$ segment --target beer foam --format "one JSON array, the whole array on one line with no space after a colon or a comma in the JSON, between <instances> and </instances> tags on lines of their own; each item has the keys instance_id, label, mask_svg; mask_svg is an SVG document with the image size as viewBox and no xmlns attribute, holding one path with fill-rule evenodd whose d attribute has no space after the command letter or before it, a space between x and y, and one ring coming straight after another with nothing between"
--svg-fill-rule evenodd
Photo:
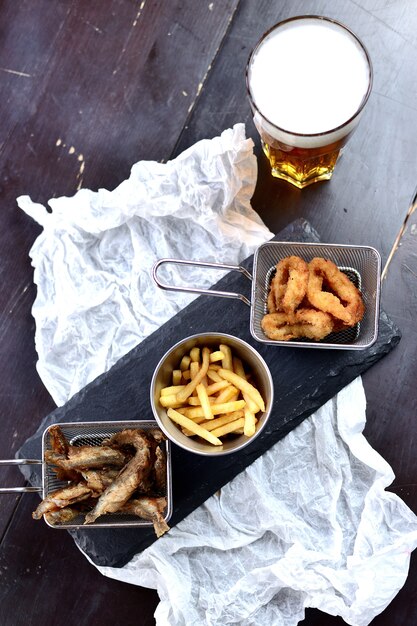
<instances>
[{"instance_id":1,"label":"beer foam","mask_svg":"<svg viewBox=\"0 0 417 626\"><path fill-rule=\"evenodd\" d=\"M370 81L370 69L366 54L354 36L337 24L318 18L305 18L284 23L266 37L253 54L248 73L250 94L258 110L271 124L261 122L268 132L278 139L286 140L284 136L293 133L310 135L332 131L352 118L366 99ZM335 133L336 140L356 125L356 121L347 128ZM311 138L305 145L318 145ZM279 133L280 129L287 132Z\"/></svg>"}]
</instances>

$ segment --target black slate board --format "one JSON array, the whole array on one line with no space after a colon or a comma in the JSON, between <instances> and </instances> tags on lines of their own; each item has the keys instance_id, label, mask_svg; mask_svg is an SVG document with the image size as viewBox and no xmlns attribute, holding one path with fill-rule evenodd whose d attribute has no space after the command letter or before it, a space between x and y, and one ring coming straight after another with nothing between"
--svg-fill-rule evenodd
<instances>
[{"instance_id":1,"label":"black slate board","mask_svg":"<svg viewBox=\"0 0 417 626\"><path fill-rule=\"evenodd\" d=\"M41 458L41 435L47 426L57 422L153 419L149 399L149 387L154 368L167 349L185 336L206 331L224 332L241 337L257 349L269 365L275 384L275 402L267 427L253 443L238 453L216 458L207 458L189 453L174 445L172 449L174 511L170 523L174 526L295 427L355 378L390 351L400 341L400 333L385 314L381 312L378 341L372 346L364 351L297 349L260 344L251 337L249 329L249 308L240 301L201 296L179 313L120 360L107 372L88 385L63 406L58 408L45 418L37 431L18 451L19 458ZM70 531L76 542L97 565L120 567L156 540L153 529L119 529L85 529ZM318 235L306 220L297 220L273 239L286 241L319 241ZM250 296L250 283L237 272L230 272L214 288L229 291L236 291ZM35 468L28 466L23 470L30 483L40 486L41 477ZM251 271L253 261L251 256L242 264Z\"/></svg>"}]
</instances>

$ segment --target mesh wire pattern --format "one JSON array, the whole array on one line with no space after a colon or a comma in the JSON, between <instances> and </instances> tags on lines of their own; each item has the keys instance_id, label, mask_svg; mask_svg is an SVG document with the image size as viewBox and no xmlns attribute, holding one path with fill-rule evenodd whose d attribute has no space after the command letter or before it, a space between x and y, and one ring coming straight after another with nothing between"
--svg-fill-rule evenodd
<instances>
[{"instance_id":1,"label":"mesh wire pattern","mask_svg":"<svg viewBox=\"0 0 417 626\"><path fill-rule=\"evenodd\" d=\"M74 446L89 445L98 446L102 444L103 440L125 429L140 429L145 431L158 428L157 422L150 420L138 420L126 422L78 422L58 424L69 443ZM152 522L129 515L117 513L112 513L99 518L91 524L83 526L84 514L80 515L69 523L52 524L45 520L48 525L54 528L71 529L83 527L84 529L95 528L128 527L153 527ZM68 485L66 481L59 480L50 465L43 463L43 498L47 497L50 493ZM172 482L170 442L166 440L163 444L165 448L167 463L167 487L165 496L167 500L167 505L164 514L164 520L168 521L172 513ZM45 451L50 449L49 427L43 434L42 458L44 458Z\"/></svg>"},{"instance_id":2,"label":"mesh wire pattern","mask_svg":"<svg viewBox=\"0 0 417 626\"><path fill-rule=\"evenodd\" d=\"M298 242L267 242L259 247L254 254L251 316L250 325L252 336L259 341L265 343L290 347L337 349L364 349L372 345L376 340L378 331L381 261L378 251L372 247L347 245L302 243ZM271 281L275 271L276 264L284 258L292 255L302 257L307 263L315 257L322 257L332 261L348 276L361 292L365 307L365 313L362 321L353 328L337 333L333 333L320 342L314 342L307 340L273 341L266 336L261 327L261 320L267 312L267 298Z\"/></svg>"}]
</instances>

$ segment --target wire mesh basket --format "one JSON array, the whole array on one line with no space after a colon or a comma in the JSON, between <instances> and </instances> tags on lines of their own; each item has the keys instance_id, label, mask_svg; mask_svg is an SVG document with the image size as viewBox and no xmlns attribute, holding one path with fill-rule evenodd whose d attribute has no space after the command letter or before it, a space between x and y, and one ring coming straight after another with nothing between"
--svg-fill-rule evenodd
<instances>
[{"instance_id":1,"label":"wire mesh basket","mask_svg":"<svg viewBox=\"0 0 417 626\"><path fill-rule=\"evenodd\" d=\"M381 261L379 253L375 248L367 246L290 242L274 242L265 243L258 247L254 254L253 275L244 267L219 263L173 259L161 259L154 264L153 277L156 283L161 289L228 298L237 298L250 307L250 330L253 337L260 342L275 345L290 347L358 350L368 348L376 341L378 333ZM351 328L330 334L321 341L297 340L284 341L268 339L261 326L262 319L267 312L267 301L270 285L278 262L288 256L298 256L308 262L315 257L321 257L332 261L344 272L360 291L365 307L365 313L362 321ZM252 282L251 300L239 293L168 284L162 281L158 275L159 267L165 264L185 265L238 271Z\"/></svg>"},{"instance_id":2,"label":"wire mesh basket","mask_svg":"<svg viewBox=\"0 0 417 626\"><path fill-rule=\"evenodd\" d=\"M159 429L157 423L152 420L136 420L136 421L102 422L75 422L58 424L64 436L71 446L100 446L104 440L125 429L139 429L145 431ZM49 427L43 432L42 443L42 460L24 459L1 460L0 465L42 465L42 488L32 487L5 488L0 489L0 493L12 493L41 492L43 499L58 489L68 486L68 481L60 480L57 476L52 464L44 461L46 451L51 450ZM84 525L85 514L81 512L78 517L68 522L52 523L45 518L45 522L51 527L56 528L69 529L84 528L82 529L99 528L132 527L152 527L154 522L134 516L116 512L104 515L89 525ZM164 440L161 445L166 457L166 493L159 494L166 498L166 506L163 516L166 523L172 515L172 482L170 441Z\"/></svg>"},{"instance_id":3,"label":"wire mesh basket","mask_svg":"<svg viewBox=\"0 0 417 626\"><path fill-rule=\"evenodd\" d=\"M372 247L362 246L310 243L284 242L267 242L258 248L254 256L252 290L251 323L251 333L259 341L270 344L304 348L309 347L333 349L364 349L372 345L376 340L378 332L381 260L378 251ZM350 279L360 291L365 307L365 313L363 319L353 327L327 336L324 340L317 342L305 340L275 341L268 338L263 331L261 325L262 318L267 312L267 299L271 281L275 271L276 264L284 258L290 256L299 256L308 263L315 257L321 257L333 261Z\"/></svg>"}]
</instances>

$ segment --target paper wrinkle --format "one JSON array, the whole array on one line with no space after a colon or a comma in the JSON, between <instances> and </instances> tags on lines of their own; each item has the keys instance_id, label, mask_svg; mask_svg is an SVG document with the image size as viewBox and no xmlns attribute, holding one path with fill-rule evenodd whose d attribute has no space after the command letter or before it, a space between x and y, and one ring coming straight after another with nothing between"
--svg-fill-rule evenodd
<instances>
[{"instance_id":1,"label":"paper wrinkle","mask_svg":"<svg viewBox=\"0 0 417 626\"><path fill-rule=\"evenodd\" d=\"M61 405L89 382L107 370L120 358L196 297L181 293L163 292L152 282L151 269L155 261L164 257L201 260L237 264L255 251L257 247L273 236L249 203L256 184L257 168L252 139L246 139L244 124L238 124L212 140L202 140L168 163L138 162L132 168L130 176L113 191L80 189L73 197L54 198L49 201L50 210L24 196L17 198L18 206L45 228L30 250L38 290L32 312L36 322L35 342L39 358L37 365L38 373L57 404ZM208 288L225 274L217 270L172 266L160 270L160 277L171 283Z\"/></svg>"},{"instance_id":2,"label":"paper wrinkle","mask_svg":"<svg viewBox=\"0 0 417 626\"><path fill-rule=\"evenodd\" d=\"M393 481L393 472L386 462L368 443L363 435L366 401L361 379L358 378L279 442L206 502L141 554L137 555L123 568L98 567L103 574L129 583L156 588L161 600L155 615L158 625L185 626L189 624L214 626L227 625L253 626L263 624L274 626L293 626L303 619L305 607L314 607L333 615L339 615L350 625L365 626L386 607L404 583L409 566L410 552L417 546L417 518L398 496L383 490Z\"/></svg>"},{"instance_id":3,"label":"paper wrinkle","mask_svg":"<svg viewBox=\"0 0 417 626\"><path fill-rule=\"evenodd\" d=\"M303 619L305 607L316 607L357 626L367 625L394 597L406 579L411 551L417 546L417 518L397 496L384 490L395 478L391 468L363 437L366 403L362 383L359 378L316 412L158 541L121 568L97 567L104 575L133 584L157 589L161 600L154 615L158 626L204 625L213 626L293 626ZM165 257L202 260L238 264L272 235L250 205L257 174L252 141L245 138L244 126L239 124L213 139L201 141L168 163L140 162L133 166L129 178L113 191L81 189L74 197L49 200L50 211L27 196L19 197L18 205L44 228L30 251L38 291L34 307L39 374L57 404L61 404L185 306L194 296L159 291L149 274L155 260ZM160 274L165 281L208 288L220 278L219 272L207 269L171 266ZM300 388L300 408L304 398Z\"/></svg>"}]
</instances>

